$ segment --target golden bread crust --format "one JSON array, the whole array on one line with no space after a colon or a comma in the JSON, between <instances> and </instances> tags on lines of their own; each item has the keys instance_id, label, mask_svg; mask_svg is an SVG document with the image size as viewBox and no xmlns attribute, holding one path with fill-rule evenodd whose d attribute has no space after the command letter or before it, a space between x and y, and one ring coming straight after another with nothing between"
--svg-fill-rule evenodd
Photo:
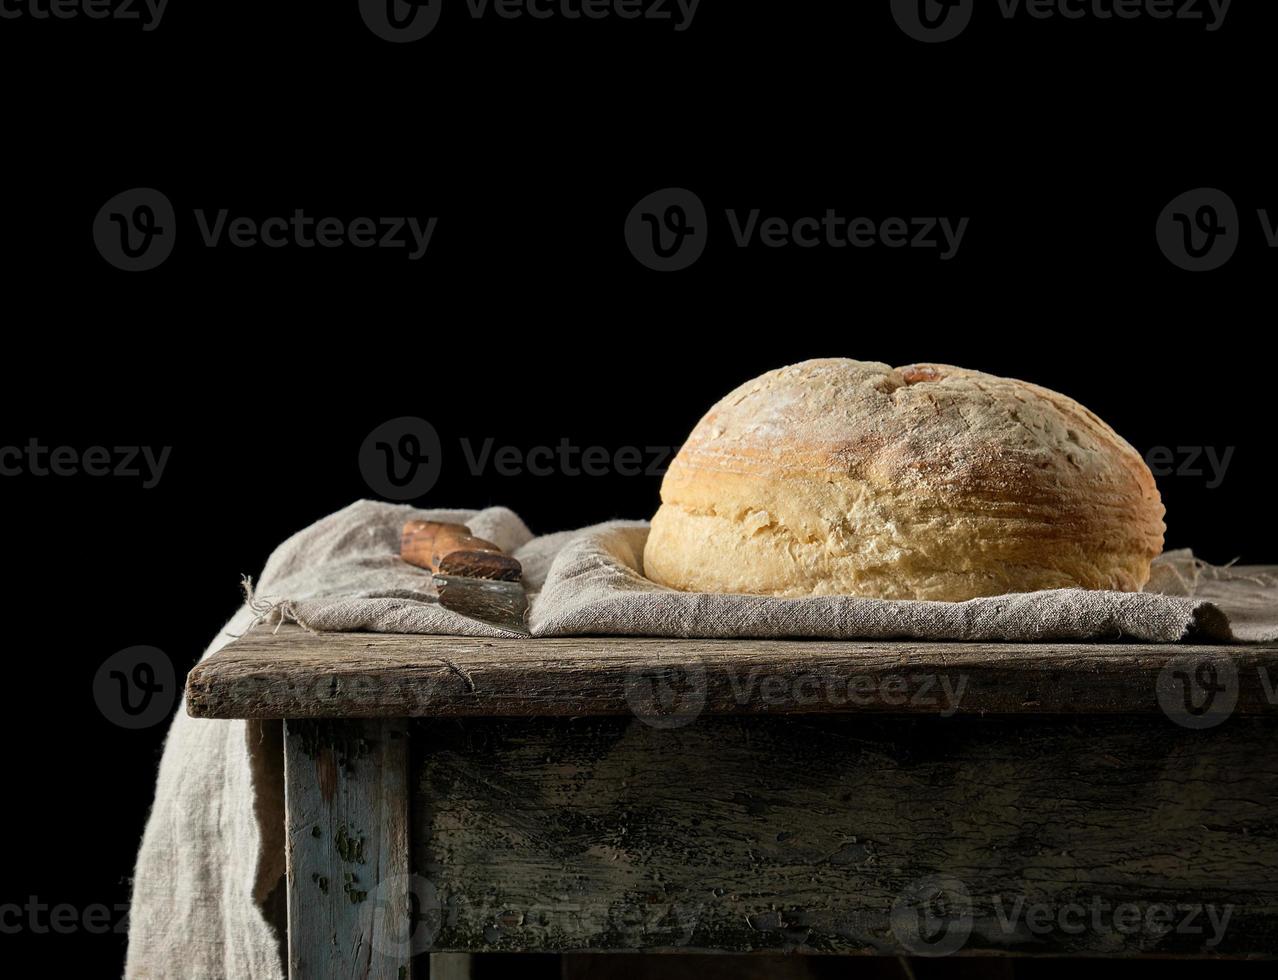
<instances>
[{"instance_id":1,"label":"golden bread crust","mask_svg":"<svg viewBox=\"0 0 1278 980\"><path fill-rule=\"evenodd\" d=\"M655 581L681 590L791 596L825 594L947 600L1060 587L1137 591L1148 581L1150 561L1162 551L1164 510L1152 474L1138 453L1098 417L1068 397L1035 385L944 365L920 364L897 369L881 363L823 358L772 371L733 390L706 414L670 465L645 551L645 574Z\"/></svg>"}]
</instances>

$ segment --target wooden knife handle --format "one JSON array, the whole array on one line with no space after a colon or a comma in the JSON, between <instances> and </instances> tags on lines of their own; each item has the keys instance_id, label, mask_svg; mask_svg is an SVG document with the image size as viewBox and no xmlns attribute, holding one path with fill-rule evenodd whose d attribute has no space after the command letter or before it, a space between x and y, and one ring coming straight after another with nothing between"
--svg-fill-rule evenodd
<instances>
[{"instance_id":1,"label":"wooden knife handle","mask_svg":"<svg viewBox=\"0 0 1278 980\"><path fill-rule=\"evenodd\" d=\"M497 545L471 534L465 525L450 523L415 520L406 522L402 529L400 552L401 558L408 563L439 573L504 581L519 581L522 574L521 564L515 559L504 554Z\"/></svg>"}]
</instances>

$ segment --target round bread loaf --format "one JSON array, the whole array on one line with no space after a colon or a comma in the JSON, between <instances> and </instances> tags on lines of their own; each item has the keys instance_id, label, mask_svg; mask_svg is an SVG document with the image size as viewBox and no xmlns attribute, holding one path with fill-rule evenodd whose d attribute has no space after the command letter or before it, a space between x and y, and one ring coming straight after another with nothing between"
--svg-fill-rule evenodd
<instances>
[{"instance_id":1,"label":"round bread loaf","mask_svg":"<svg viewBox=\"0 0 1278 980\"><path fill-rule=\"evenodd\" d=\"M680 590L793 596L835 594L900 599L952 600L1063 587L1139 591L1148 580L1151 560L1162 551L1164 509L1152 474L1138 453L1097 416L1067 396L1030 384L945 365L919 364L901 368L846 359L820 359L772 371L733 390L705 415L670 465L645 549L644 572L651 580Z\"/></svg>"}]
</instances>

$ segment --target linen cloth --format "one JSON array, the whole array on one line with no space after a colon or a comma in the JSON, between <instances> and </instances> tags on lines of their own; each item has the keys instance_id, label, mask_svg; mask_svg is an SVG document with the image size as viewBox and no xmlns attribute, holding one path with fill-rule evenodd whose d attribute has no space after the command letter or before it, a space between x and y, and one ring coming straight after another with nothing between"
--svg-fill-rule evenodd
<instances>
[{"instance_id":1,"label":"linen cloth","mask_svg":"<svg viewBox=\"0 0 1278 980\"><path fill-rule=\"evenodd\" d=\"M1149 590L1139 594L1058 590L950 603L876 600L836 596L796 598L681 593L650 583L641 572L647 523L622 520L535 538L516 513L500 506L483 510L418 510L408 506L361 500L285 540L271 555L247 601L203 654L209 656L257 622L294 622L315 631L366 631L484 636L510 635L501 629L462 617L438 605L430 574L398 559L400 527L410 518L459 522L521 560L530 601L529 627L534 636L618 635L986 640L1256 641L1278 639L1278 577L1259 572L1212 568L1179 551L1158 560ZM193 719L180 709L172 724L159 769L156 794L135 869L126 977L195 980L284 980L280 912L285 859L280 723Z\"/></svg>"}]
</instances>

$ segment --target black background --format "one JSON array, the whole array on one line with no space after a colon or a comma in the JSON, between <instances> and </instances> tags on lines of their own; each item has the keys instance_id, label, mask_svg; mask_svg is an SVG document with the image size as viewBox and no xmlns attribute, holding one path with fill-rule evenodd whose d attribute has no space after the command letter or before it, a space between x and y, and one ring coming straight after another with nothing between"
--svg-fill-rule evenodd
<instances>
[{"instance_id":1,"label":"black background","mask_svg":"<svg viewBox=\"0 0 1278 980\"><path fill-rule=\"evenodd\" d=\"M430 38L399 46L373 36L350 3L171 5L155 32L119 22L0 20L5 190L0 232L6 335L0 445L173 447L158 487L119 478L0 476L6 520L9 804L0 902L124 903L165 727L125 732L97 711L90 682L105 657L135 643L161 647L183 676L239 602L238 586L289 533L369 492L356 459L372 427L401 414L430 419L444 443L441 477L423 505L515 507L537 533L656 509L659 477L470 474L458 440L516 446L676 446L707 407L733 386L768 369L813 356L952 363L1031 380L1081 399L1137 447L1236 447L1219 488L1201 474L1160 477L1172 547L1191 546L1212 561L1278 562L1278 530L1271 521L1272 277L1278 258L1260 235L1256 209L1278 210L1271 163L1271 71L1264 45L1278 23L1274 4L1237 2L1216 34L1195 23L1003 20L989 0L959 40L928 46L904 36L883 2L763 4L706 0L686 33L663 23L474 20L454 1ZM963 248L952 262L916 250L735 249L725 231L724 208L802 215L971 217ZM196 207L235 215L438 216L437 234L421 262L394 251L204 248L190 214ZM1245 219L1239 253L1221 271L1194 276L1170 265L1154 243L1154 221L1174 195L1204 185L1227 190ZM627 252L621 224L640 197L669 185L695 190L712 214L708 251L691 269L663 276L645 269ZM163 190L179 212L175 253L152 272L120 273L97 254L89 228L110 196L139 185ZM89 976L119 975L124 936L0 935L0 948Z\"/></svg>"}]
</instances>

